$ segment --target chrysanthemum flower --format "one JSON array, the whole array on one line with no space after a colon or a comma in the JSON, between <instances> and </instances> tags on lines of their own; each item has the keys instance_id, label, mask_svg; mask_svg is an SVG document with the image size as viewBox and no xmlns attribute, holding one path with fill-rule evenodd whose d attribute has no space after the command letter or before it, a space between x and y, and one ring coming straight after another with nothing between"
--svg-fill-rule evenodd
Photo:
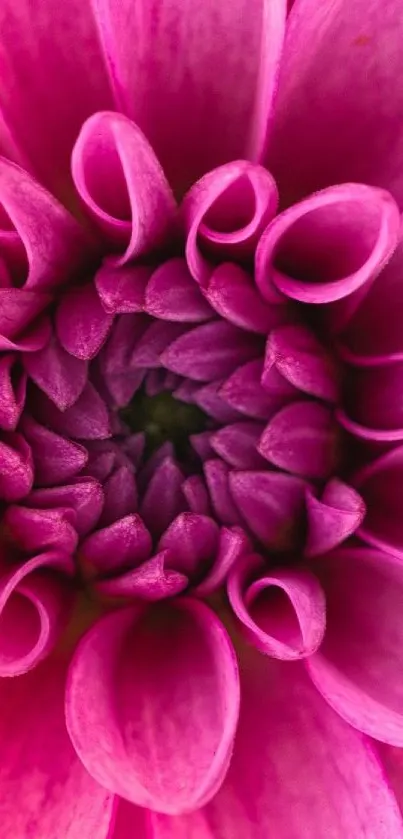
<instances>
[{"instance_id":1,"label":"chrysanthemum flower","mask_svg":"<svg viewBox=\"0 0 403 839\"><path fill-rule=\"evenodd\" d=\"M403 200L402 1L340 0L229 0L197 3L188 0L3 1L0 13L0 552L0 839L402 839L403 653L403 349L403 252L400 209Z\"/></svg>"}]
</instances>

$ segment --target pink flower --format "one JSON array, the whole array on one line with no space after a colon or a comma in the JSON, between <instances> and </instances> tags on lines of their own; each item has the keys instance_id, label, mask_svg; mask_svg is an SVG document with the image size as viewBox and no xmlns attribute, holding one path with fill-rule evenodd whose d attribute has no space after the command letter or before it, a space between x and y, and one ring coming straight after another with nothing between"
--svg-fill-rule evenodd
<instances>
[{"instance_id":1,"label":"pink flower","mask_svg":"<svg viewBox=\"0 0 403 839\"><path fill-rule=\"evenodd\" d=\"M221 3L155 0L3 1L0 17L0 430L0 839L345 839L403 839L403 695L400 676L403 660L403 471L402 232L402 3L355 0L225 0Z\"/></svg>"}]
</instances>

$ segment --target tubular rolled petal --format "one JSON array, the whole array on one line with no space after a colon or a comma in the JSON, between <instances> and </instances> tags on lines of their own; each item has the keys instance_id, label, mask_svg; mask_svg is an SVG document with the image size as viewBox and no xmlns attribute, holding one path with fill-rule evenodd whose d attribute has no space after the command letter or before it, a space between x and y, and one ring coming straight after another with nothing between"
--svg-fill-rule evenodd
<instances>
[{"instance_id":1,"label":"tubular rolled petal","mask_svg":"<svg viewBox=\"0 0 403 839\"><path fill-rule=\"evenodd\" d=\"M175 209L174 199L159 163L146 138L135 124L120 113L104 112L92 115L83 125L72 154L72 171L74 183L83 202L108 244L123 252L117 263L122 265L135 257L141 256L164 243L172 225Z\"/></svg>"},{"instance_id":2,"label":"tubular rolled petal","mask_svg":"<svg viewBox=\"0 0 403 839\"><path fill-rule=\"evenodd\" d=\"M304 551L305 556L310 557L317 556L335 548L356 532L364 520L367 510L364 500L355 489L337 478L333 478L326 485L319 499L309 488L306 494L307 528L307 539Z\"/></svg>"},{"instance_id":3,"label":"tubular rolled petal","mask_svg":"<svg viewBox=\"0 0 403 839\"><path fill-rule=\"evenodd\" d=\"M399 445L357 472L352 479L354 486L358 489L366 504L366 515L360 527L359 534L365 541L398 557L403 560L403 525L401 513L401 500L403 489L403 446Z\"/></svg>"},{"instance_id":4,"label":"tubular rolled petal","mask_svg":"<svg viewBox=\"0 0 403 839\"><path fill-rule=\"evenodd\" d=\"M278 202L278 195L275 183L269 172L246 161L235 161L207 174L191 188L184 200L181 208L185 229L187 233L186 256L190 271L195 280L204 288L208 285L215 261L244 258L253 255L259 236L276 213ZM203 254L210 254L210 259Z\"/></svg>"},{"instance_id":5,"label":"tubular rolled petal","mask_svg":"<svg viewBox=\"0 0 403 839\"><path fill-rule=\"evenodd\" d=\"M321 587L315 576L307 569L279 569L267 574L263 558L256 554L243 557L230 572L227 585L230 602L248 640L264 654L289 661L304 658L313 654L322 642L325 630L325 598Z\"/></svg>"},{"instance_id":6,"label":"tubular rolled petal","mask_svg":"<svg viewBox=\"0 0 403 839\"><path fill-rule=\"evenodd\" d=\"M78 755L92 776L105 787L138 805L174 815L197 808L210 799L224 778L232 750L239 710L239 680L235 654L226 631L212 611L199 601L183 599L159 612L138 607L109 614L96 623L80 642L70 668L66 699L66 715L68 731Z\"/></svg>"},{"instance_id":7,"label":"tubular rolled petal","mask_svg":"<svg viewBox=\"0 0 403 839\"><path fill-rule=\"evenodd\" d=\"M371 283L380 272L392 254L400 238L400 218L398 208L393 199L386 191L360 184L344 184L321 191L280 214L267 228L260 241L256 255L256 282L264 298L269 301L277 298L279 293L303 303L316 304L327 304L349 297ZM347 301L350 313L359 298Z\"/></svg>"},{"instance_id":8,"label":"tubular rolled petal","mask_svg":"<svg viewBox=\"0 0 403 839\"><path fill-rule=\"evenodd\" d=\"M242 528L236 527L230 528L222 527L220 530L218 550L213 565L204 578L197 586L192 589L192 594L199 597L204 597L217 591L222 585L226 579L230 570L246 552L250 552L251 546L248 538Z\"/></svg>"},{"instance_id":9,"label":"tubular rolled petal","mask_svg":"<svg viewBox=\"0 0 403 839\"><path fill-rule=\"evenodd\" d=\"M316 686L332 707L351 725L373 738L401 747L403 743L403 695L401 681L396 676L402 668L403 628L400 618L403 602L403 566L401 560L381 551L365 546L354 548L341 548L321 558L314 566L325 592L327 605L327 630L321 649L308 660L309 672Z\"/></svg>"}]
</instances>

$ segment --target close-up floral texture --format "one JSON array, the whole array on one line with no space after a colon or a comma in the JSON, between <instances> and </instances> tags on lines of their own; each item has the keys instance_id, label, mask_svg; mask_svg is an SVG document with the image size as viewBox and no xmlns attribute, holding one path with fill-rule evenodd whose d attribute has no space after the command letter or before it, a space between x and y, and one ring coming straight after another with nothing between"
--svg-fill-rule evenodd
<instances>
[{"instance_id":1,"label":"close-up floral texture","mask_svg":"<svg viewBox=\"0 0 403 839\"><path fill-rule=\"evenodd\" d=\"M0 11L0 839L403 839L403 201L403 0L1 0Z\"/></svg>"}]
</instances>

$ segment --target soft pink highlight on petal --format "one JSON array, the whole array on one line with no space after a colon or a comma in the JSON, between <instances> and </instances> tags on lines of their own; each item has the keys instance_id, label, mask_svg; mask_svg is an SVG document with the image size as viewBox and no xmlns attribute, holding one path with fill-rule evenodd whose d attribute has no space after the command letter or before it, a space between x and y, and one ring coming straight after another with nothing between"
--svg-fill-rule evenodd
<instances>
[{"instance_id":1,"label":"soft pink highlight on petal","mask_svg":"<svg viewBox=\"0 0 403 839\"><path fill-rule=\"evenodd\" d=\"M29 444L21 434L17 432L7 432L2 434L2 438L0 441L0 498L7 502L13 502L19 500L28 494L33 484L34 476L34 464L35 458Z\"/></svg>"},{"instance_id":2,"label":"soft pink highlight on petal","mask_svg":"<svg viewBox=\"0 0 403 839\"><path fill-rule=\"evenodd\" d=\"M124 252L118 264L124 264L131 259L143 255L164 242L172 226L175 209L175 203L159 163L149 143L137 126L120 113L104 112L91 116L81 130L72 154L72 173L76 188L83 202L108 244Z\"/></svg>"},{"instance_id":3,"label":"soft pink highlight on petal","mask_svg":"<svg viewBox=\"0 0 403 839\"><path fill-rule=\"evenodd\" d=\"M270 306L261 296L249 274L238 265L234 263L224 262L213 270L205 292L207 300L219 315L235 325L259 334L267 335L270 330L289 319L286 306Z\"/></svg>"},{"instance_id":4,"label":"soft pink highlight on petal","mask_svg":"<svg viewBox=\"0 0 403 839\"><path fill-rule=\"evenodd\" d=\"M145 291L152 272L150 267L139 265L117 265L111 261L106 260L95 276L94 282L103 307L108 313L127 313L143 311L145 303Z\"/></svg>"},{"instance_id":5,"label":"soft pink highlight on petal","mask_svg":"<svg viewBox=\"0 0 403 839\"><path fill-rule=\"evenodd\" d=\"M113 574L138 565L148 558L152 549L152 539L140 516L133 514L124 517L108 526L98 530L88 536L80 547L80 557L91 574Z\"/></svg>"},{"instance_id":6,"label":"soft pink highlight on petal","mask_svg":"<svg viewBox=\"0 0 403 839\"><path fill-rule=\"evenodd\" d=\"M67 440L39 424L29 417L24 417L22 424L22 430L32 450L32 454L35 467L35 473L36 483L40 486L51 486L65 481L77 476L87 462L88 454L85 448L77 443Z\"/></svg>"},{"instance_id":7,"label":"soft pink highlight on petal","mask_svg":"<svg viewBox=\"0 0 403 839\"><path fill-rule=\"evenodd\" d=\"M256 336L252 336L224 321L214 321L194 328L172 342L161 355L161 361L164 366L176 373L186 376L197 381L209 381L229 375L238 365L259 355L260 339Z\"/></svg>"},{"instance_id":8,"label":"soft pink highlight on petal","mask_svg":"<svg viewBox=\"0 0 403 839\"><path fill-rule=\"evenodd\" d=\"M55 318L57 335L61 344L68 353L79 359L87 360L96 356L105 341L113 322L113 316L105 311L100 302L96 289L91 282L83 286L68 291L63 297L57 309Z\"/></svg>"},{"instance_id":9,"label":"soft pink highlight on petal","mask_svg":"<svg viewBox=\"0 0 403 839\"><path fill-rule=\"evenodd\" d=\"M104 495L101 485L93 477L78 477L73 482L52 488L36 489L29 495L29 503L38 508L43 508L47 510L60 507L68 508L74 511L74 525L78 535L83 536L94 528L101 514L104 501Z\"/></svg>"},{"instance_id":10,"label":"soft pink highlight on petal","mask_svg":"<svg viewBox=\"0 0 403 839\"><path fill-rule=\"evenodd\" d=\"M87 365L84 360L74 357L63 348L56 335L52 334L50 341L42 350L25 355L24 360L24 367L30 377L35 383L55 404L60 410L64 410L74 404L84 389L87 378Z\"/></svg>"},{"instance_id":11,"label":"soft pink highlight on petal","mask_svg":"<svg viewBox=\"0 0 403 839\"><path fill-rule=\"evenodd\" d=\"M303 392L332 403L337 402L339 395L339 376L337 367L329 352L323 347L310 330L300 325L287 325L273 330L268 337L266 352L266 363L272 361L281 375L292 385Z\"/></svg>"},{"instance_id":12,"label":"soft pink highlight on petal","mask_svg":"<svg viewBox=\"0 0 403 839\"><path fill-rule=\"evenodd\" d=\"M270 574L266 571L263 559L257 555L248 555L235 565L230 573L228 583L228 593L231 605L240 622L248 640L264 654L289 661L307 657L316 651L322 642L325 630L325 598L319 583L312 573L305 569L274 569Z\"/></svg>"},{"instance_id":13,"label":"soft pink highlight on petal","mask_svg":"<svg viewBox=\"0 0 403 839\"><path fill-rule=\"evenodd\" d=\"M369 547L339 549L322 557L315 563L315 570L325 590L327 605L327 631L321 650L310 658L307 665L315 684L332 707L346 720L361 731L379 740L399 746L403 745L403 694L401 680L395 676L400 672L403 646L400 616L403 602L403 566L401 561L388 554Z\"/></svg>"},{"instance_id":14,"label":"soft pink highlight on petal","mask_svg":"<svg viewBox=\"0 0 403 839\"><path fill-rule=\"evenodd\" d=\"M211 319L215 314L202 295L197 285L191 275L185 261L181 258L174 258L162 264L153 274L147 285L145 300L145 310L154 317L177 321L184 321L188 323L196 323Z\"/></svg>"},{"instance_id":15,"label":"soft pink highlight on petal","mask_svg":"<svg viewBox=\"0 0 403 839\"><path fill-rule=\"evenodd\" d=\"M208 607L196 601L182 600L160 613L160 624L156 623L156 612L132 609L113 613L101 619L81 641L71 665L66 704L67 725L75 747L88 770L101 783L134 803L174 814L190 810L202 805L212 796L227 770L239 711L239 690L237 666L233 648L224 628Z\"/></svg>"},{"instance_id":16,"label":"soft pink highlight on petal","mask_svg":"<svg viewBox=\"0 0 403 839\"><path fill-rule=\"evenodd\" d=\"M364 519L367 509L364 501L360 494L352 487L336 478L332 478L326 485L322 494L319 498L309 488L306 493L307 525L307 540L304 552L305 556L310 557L317 556L335 548L358 530Z\"/></svg>"}]
</instances>

